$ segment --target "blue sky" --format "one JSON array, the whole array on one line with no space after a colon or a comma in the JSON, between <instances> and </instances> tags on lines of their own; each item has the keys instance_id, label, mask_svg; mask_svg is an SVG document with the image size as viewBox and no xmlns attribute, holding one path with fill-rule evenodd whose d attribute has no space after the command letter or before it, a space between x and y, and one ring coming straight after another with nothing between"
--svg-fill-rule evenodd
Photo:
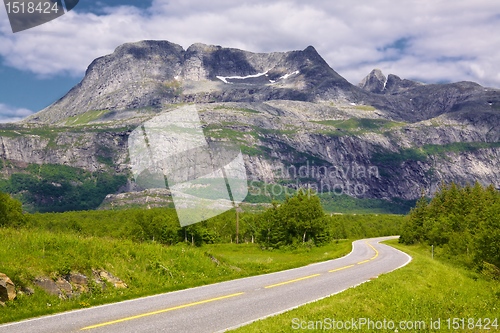
<instances>
[{"instance_id":1,"label":"blue sky","mask_svg":"<svg viewBox=\"0 0 500 333\"><path fill-rule=\"evenodd\" d=\"M408 0L401 2L391 0L353 1L346 0L326 1L315 0L307 2L296 0L281 1L185 0L105 0L99 1L81 0L72 12L46 24L15 34L11 31L4 6L0 6L0 122L18 120L53 103L82 79L88 65L97 57L110 53L121 44L146 39L168 40L186 47L196 42L240 48L257 52L284 51L304 48L312 44L331 66L352 83L356 84L374 68L380 68L386 75L390 73L428 83L470 80L486 86L500 88L500 40L495 32L500 30L500 7L495 0L458 0L452 1Z\"/></svg>"}]
</instances>

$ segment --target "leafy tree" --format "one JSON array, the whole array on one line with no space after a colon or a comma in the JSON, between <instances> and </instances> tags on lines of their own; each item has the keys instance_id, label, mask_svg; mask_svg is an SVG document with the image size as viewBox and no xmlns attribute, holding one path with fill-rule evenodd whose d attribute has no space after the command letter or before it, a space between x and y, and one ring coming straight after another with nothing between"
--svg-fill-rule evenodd
<instances>
[{"instance_id":1,"label":"leafy tree","mask_svg":"<svg viewBox=\"0 0 500 333\"><path fill-rule=\"evenodd\" d=\"M263 213L258 219L258 223L260 227L260 234L259 241L263 243L268 247L278 248L285 245L290 245L310 241L313 243L319 243L324 241L327 236L327 225L323 219L324 213L319 198L310 191L299 190L295 196L287 198L284 203L280 205L274 203L272 208Z\"/></svg>"},{"instance_id":2,"label":"leafy tree","mask_svg":"<svg viewBox=\"0 0 500 333\"><path fill-rule=\"evenodd\" d=\"M27 217L23 213L22 209L22 205L19 201L14 199L7 194L0 191L0 227L19 227L25 225L27 221Z\"/></svg>"}]
</instances>

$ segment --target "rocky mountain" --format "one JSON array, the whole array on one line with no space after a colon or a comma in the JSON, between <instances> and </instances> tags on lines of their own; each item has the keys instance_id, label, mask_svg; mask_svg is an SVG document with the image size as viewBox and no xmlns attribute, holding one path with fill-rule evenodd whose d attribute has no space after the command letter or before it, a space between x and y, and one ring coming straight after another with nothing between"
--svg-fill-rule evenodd
<instances>
[{"instance_id":1,"label":"rocky mountain","mask_svg":"<svg viewBox=\"0 0 500 333\"><path fill-rule=\"evenodd\" d=\"M390 94L392 95L401 93L413 88L423 85L423 84L414 81L403 79L393 74L389 74L387 78L380 69L374 69L371 73L364 78L358 85L361 88L372 93L381 94Z\"/></svg>"},{"instance_id":2,"label":"rocky mountain","mask_svg":"<svg viewBox=\"0 0 500 333\"><path fill-rule=\"evenodd\" d=\"M144 41L137 43L125 44L117 48L113 54L96 59L88 68L83 81L57 102L26 120L31 122L57 123L71 116L75 116L93 110L130 110L145 108L161 108L167 104L187 102L247 102L279 99L313 101L323 97L342 98L351 97L359 92L327 64L311 46L302 51L261 54L201 44L194 44L184 51L181 46L164 41Z\"/></svg>"},{"instance_id":3,"label":"rocky mountain","mask_svg":"<svg viewBox=\"0 0 500 333\"><path fill-rule=\"evenodd\" d=\"M64 200L76 188L92 188L92 180L103 172L114 178L121 175L126 177L99 191L108 204L115 198L132 197L155 201L134 182L130 172L127 139L131 132L144 122L187 103L195 104L208 141L231 142L239 146L244 154L245 165L254 190L259 190L266 183L290 187L311 186L334 197L341 193L356 197L395 200L413 200L422 194L432 195L441 182L471 183L476 181L500 187L500 90L481 86L471 82L444 84L424 84L374 70L357 86L352 85L331 68L311 46L301 51L257 53L196 43L185 50L180 46L166 41L143 41L120 46L112 54L93 60L82 81L54 104L19 123L0 126L0 154L2 161L0 188L45 205ZM46 163L74 168L72 172L55 169L44 176L40 165Z\"/></svg>"}]
</instances>

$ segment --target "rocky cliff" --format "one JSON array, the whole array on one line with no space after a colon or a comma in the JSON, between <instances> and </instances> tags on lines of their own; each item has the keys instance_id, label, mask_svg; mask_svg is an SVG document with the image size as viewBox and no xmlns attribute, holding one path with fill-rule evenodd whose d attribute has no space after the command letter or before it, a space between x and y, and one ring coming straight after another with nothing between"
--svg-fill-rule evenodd
<instances>
[{"instance_id":1,"label":"rocky cliff","mask_svg":"<svg viewBox=\"0 0 500 333\"><path fill-rule=\"evenodd\" d=\"M262 101L274 99L313 100L328 94L335 98L344 98L360 92L351 85L330 67L311 46L302 51L261 54L201 44L194 44L184 51L181 46L164 41L145 41L137 43L125 44L117 48L114 53L94 60L88 68L84 79L65 96L44 110L29 118L28 122L58 123L68 117L94 110L125 110L145 108L159 109L168 104L185 102Z\"/></svg>"},{"instance_id":2,"label":"rocky cliff","mask_svg":"<svg viewBox=\"0 0 500 333\"><path fill-rule=\"evenodd\" d=\"M181 103L195 103L208 141L229 141L241 146L249 178L254 181L276 183L291 187L310 185L330 194L343 193L358 197L415 199L424 192L431 196L441 181L464 183L477 181L500 187L500 91L470 82L428 85L400 78L392 74L387 77L379 70L374 70L357 86L351 85L330 67L312 47L299 51L262 54L195 43L187 49L165 41L145 41L120 46L111 54L97 59L90 65L82 82L52 105L17 124L3 125L0 129L0 155L4 161L2 172L5 179L32 163L62 164L94 172L104 171L127 175L130 180L120 191L138 191L129 173L127 139L132 130L145 121L175 108Z\"/></svg>"}]
</instances>

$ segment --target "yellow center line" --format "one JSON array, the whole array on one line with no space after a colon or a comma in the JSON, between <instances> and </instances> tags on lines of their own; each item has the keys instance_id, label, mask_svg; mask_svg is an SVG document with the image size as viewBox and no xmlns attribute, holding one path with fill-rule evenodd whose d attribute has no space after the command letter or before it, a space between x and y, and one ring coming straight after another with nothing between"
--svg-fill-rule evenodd
<instances>
[{"instance_id":1,"label":"yellow center line","mask_svg":"<svg viewBox=\"0 0 500 333\"><path fill-rule=\"evenodd\" d=\"M241 293L237 293L219 297L196 302L186 304L165 309L141 314L103 323L85 327L80 330L87 330L106 326L141 318L154 315L176 310L212 302L233 297L239 296L244 294L244 292L239 292ZM271 285L264 287L267 289L288 284L319 276L322 274L314 274L311 275L283 282ZM375 255L371 258L357 263L359 265L373 260L378 257L379 253L376 248L367 242L365 243L375 251ZM350 268L354 266L354 264L327 271L330 272L334 272Z\"/></svg>"},{"instance_id":2,"label":"yellow center line","mask_svg":"<svg viewBox=\"0 0 500 333\"><path fill-rule=\"evenodd\" d=\"M355 266L354 264L352 265L350 265L335 269L331 270L328 271L330 272L334 272L342 270Z\"/></svg>"},{"instance_id":3,"label":"yellow center line","mask_svg":"<svg viewBox=\"0 0 500 333\"><path fill-rule=\"evenodd\" d=\"M275 287L280 286L287 284L296 282L307 279L315 277L320 275L322 274L313 274L315 275L311 275L303 277L296 279L283 282L267 286L264 288L266 289Z\"/></svg>"},{"instance_id":4,"label":"yellow center line","mask_svg":"<svg viewBox=\"0 0 500 333\"><path fill-rule=\"evenodd\" d=\"M145 317L163 313L176 310L185 308L197 305L204 304L220 300L238 296L239 296L245 293L244 292L237 293L219 297L205 300L186 304L165 309L146 313L138 315L128 317L116 320L90 326L85 327L80 330L87 330L101 327L115 324Z\"/></svg>"},{"instance_id":5,"label":"yellow center line","mask_svg":"<svg viewBox=\"0 0 500 333\"><path fill-rule=\"evenodd\" d=\"M366 263L372 260L370 259L366 260L356 263L358 264L358 265Z\"/></svg>"},{"instance_id":6,"label":"yellow center line","mask_svg":"<svg viewBox=\"0 0 500 333\"><path fill-rule=\"evenodd\" d=\"M366 244L372 248L375 252L375 255L371 258L367 260L362 261L357 263L358 265L366 263L377 258L379 254L378 250L370 244L367 241Z\"/></svg>"},{"instance_id":7,"label":"yellow center line","mask_svg":"<svg viewBox=\"0 0 500 333\"><path fill-rule=\"evenodd\" d=\"M375 255L371 258L369 259L372 260L373 260L378 257L379 253L377 249L371 245L372 244L366 243L375 251Z\"/></svg>"}]
</instances>

